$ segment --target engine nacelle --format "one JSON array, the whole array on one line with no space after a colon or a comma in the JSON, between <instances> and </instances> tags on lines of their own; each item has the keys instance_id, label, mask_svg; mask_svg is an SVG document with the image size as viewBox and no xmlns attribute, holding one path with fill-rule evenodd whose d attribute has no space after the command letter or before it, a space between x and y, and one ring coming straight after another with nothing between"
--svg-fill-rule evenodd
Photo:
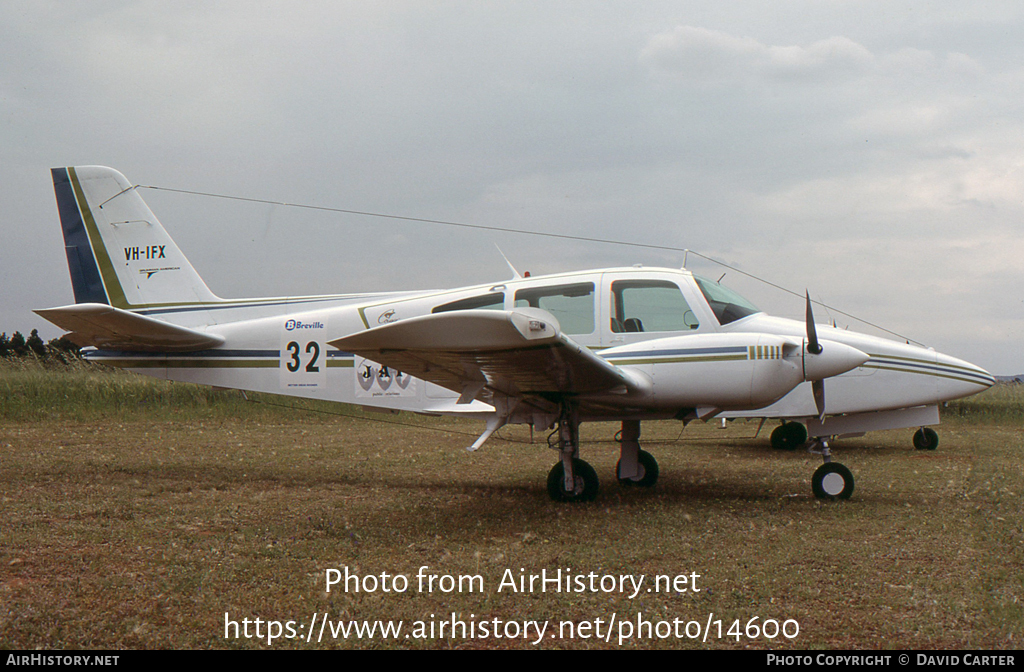
<instances>
[{"instance_id":1,"label":"engine nacelle","mask_svg":"<svg viewBox=\"0 0 1024 672\"><path fill-rule=\"evenodd\" d=\"M757 409L775 402L803 382L839 374L857 367L867 361L869 356L847 345L826 341L821 354L807 355L806 359L813 363L810 373L814 378L806 378L803 342L790 337L757 333L688 335L656 339L608 349L599 354L610 363L642 374L651 380L642 403L664 408L713 407L720 410Z\"/></svg>"}]
</instances>

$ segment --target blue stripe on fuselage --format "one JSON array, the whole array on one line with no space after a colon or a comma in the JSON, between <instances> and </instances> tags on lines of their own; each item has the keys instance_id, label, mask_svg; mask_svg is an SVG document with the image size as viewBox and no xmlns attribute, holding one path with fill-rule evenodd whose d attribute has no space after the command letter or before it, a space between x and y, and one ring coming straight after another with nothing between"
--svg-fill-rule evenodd
<instances>
[{"instance_id":1,"label":"blue stripe on fuselage","mask_svg":"<svg viewBox=\"0 0 1024 672\"><path fill-rule=\"evenodd\" d=\"M940 364L925 364L906 361L902 359L887 359L883 356L879 357L872 357L865 365L881 367L883 365L894 367L901 367L913 369L920 369L924 371L934 371L946 374L971 378L989 385L994 384L994 380L989 374L960 367L952 367Z\"/></svg>"},{"instance_id":2,"label":"blue stripe on fuselage","mask_svg":"<svg viewBox=\"0 0 1024 672\"><path fill-rule=\"evenodd\" d=\"M86 352L88 357L147 358L162 357L185 358L276 358L280 357L280 350L232 349L210 349L201 351L185 352L151 352L108 350L95 350ZM328 358L341 358L354 357L353 353L337 350L330 350L326 353Z\"/></svg>"},{"instance_id":3,"label":"blue stripe on fuselage","mask_svg":"<svg viewBox=\"0 0 1024 672\"><path fill-rule=\"evenodd\" d=\"M243 300L236 303L228 300L221 303L191 304L173 307L138 309L132 312L148 316L179 313L202 312L210 310L227 310L245 308L254 308L288 306L297 308L305 304L343 301L345 297L337 297L327 296L327 297L303 299L284 299L277 301L259 300L247 301ZM265 317L280 317L282 315L274 315Z\"/></svg>"}]
</instances>

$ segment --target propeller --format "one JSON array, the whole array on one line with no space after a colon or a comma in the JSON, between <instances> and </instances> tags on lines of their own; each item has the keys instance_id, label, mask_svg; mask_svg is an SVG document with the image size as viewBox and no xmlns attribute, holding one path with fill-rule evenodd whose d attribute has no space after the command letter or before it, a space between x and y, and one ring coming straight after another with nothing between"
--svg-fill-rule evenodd
<instances>
[{"instance_id":1,"label":"propeller","mask_svg":"<svg viewBox=\"0 0 1024 672\"><path fill-rule=\"evenodd\" d=\"M806 352L812 355L820 355L824 349L818 340L813 316L812 305L809 295L809 291L806 290L806 323L807 339ZM825 402L824 379L812 380L812 390L814 399L820 420L824 419L826 406ZM806 370L806 359L805 361L805 372Z\"/></svg>"},{"instance_id":2,"label":"propeller","mask_svg":"<svg viewBox=\"0 0 1024 672\"><path fill-rule=\"evenodd\" d=\"M816 330L809 290L806 294L806 337L800 345L803 380L812 383L812 392L819 419L824 419L826 407L824 378L840 375L861 365L870 359L869 355L850 345L832 340L819 340Z\"/></svg>"}]
</instances>

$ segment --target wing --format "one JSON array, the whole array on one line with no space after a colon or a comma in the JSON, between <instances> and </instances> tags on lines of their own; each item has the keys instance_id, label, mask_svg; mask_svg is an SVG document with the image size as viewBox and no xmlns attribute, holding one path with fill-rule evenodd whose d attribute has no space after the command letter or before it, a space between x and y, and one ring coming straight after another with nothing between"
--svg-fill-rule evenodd
<instances>
[{"instance_id":1,"label":"wing","mask_svg":"<svg viewBox=\"0 0 1024 672\"><path fill-rule=\"evenodd\" d=\"M72 333L68 335L69 340L80 346L92 346L127 351L176 351L180 352L205 349L219 346L225 341L222 337L175 325L103 304L84 303L68 306L34 311L43 318Z\"/></svg>"},{"instance_id":2,"label":"wing","mask_svg":"<svg viewBox=\"0 0 1024 672\"><path fill-rule=\"evenodd\" d=\"M460 403L468 403L479 396L485 399L496 393L515 397L597 393L629 388L630 380L621 370L596 356L561 333L557 320L546 311L525 308L511 311L479 310L454 311L408 319L360 332L329 342L333 347L357 354L460 393Z\"/></svg>"}]
</instances>

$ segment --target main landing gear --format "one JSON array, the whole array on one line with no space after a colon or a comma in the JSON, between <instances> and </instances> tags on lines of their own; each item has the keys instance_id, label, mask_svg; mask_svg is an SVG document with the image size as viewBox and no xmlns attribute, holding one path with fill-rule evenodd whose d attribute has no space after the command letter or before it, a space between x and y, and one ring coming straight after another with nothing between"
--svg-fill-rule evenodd
<instances>
[{"instance_id":1,"label":"main landing gear","mask_svg":"<svg viewBox=\"0 0 1024 672\"><path fill-rule=\"evenodd\" d=\"M573 404L565 403L562 407L557 429L549 439L549 445L560 452L560 461L550 470L547 481L547 489L551 499L561 502L583 502L595 500L599 490L599 484L596 472L588 463L579 458L579 417L578 408ZM557 432L557 443L552 444L551 440Z\"/></svg>"},{"instance_id":2,"label":"main landing gear","mask_svg":"<svg viewBox=\"0 0 1024 672\"><path fill-rule=\"evenodd\" d=\"M623 421L619 434L620 450L620 458L616 466L616 475L621 486L652 487L657 482L659 471L657 462L651 454L641 449L639 444L640 428L640 421Z\"/></svg>"},{"instance_id":3,"label":"main landing gear","mask_svg":"<svg viewBox=\"0 0 1024 672\"><path fill-rule=\"evenodd\" d=\"M593 467L579 457L579 422L578 409L570 404L564 404L557 429L549 439L549 445L560 452L560 460L549 472L547 483L548 492L551 499L561 502L579 502L594 501L599 491L598 477ZM619 439L621 447L620 457L616 469L616 475L620 485L636 487L651 487L657 482L659 471L657 462L653 456L639 448L640 421L623 421ZM557 435L556 443L551 441Z\"/></svg>"},{"instance_id":4,"label":"main landing gear","mask_svg":"<svg viewBox=\"0 0 1024 672\"><path fill-rule=\"evenodd\" d=\"M807 442L808 436L807 431L804 425L798 422L785 422L770 433L770 439L771 445L774 449L791 451L803 445Z\"/></svg>"},{"instance_id":5,"label":"main landing gear","mask_svg":"<svg viewBox=\"0 0 1024 672\"><path fill-rule=\"evenodd\" d=\"M939 442L939 438L935 430L928 427L921 427L913 436L913 444L916 449L921 450L935 450Z\"/></svg>"}]
</instances>

